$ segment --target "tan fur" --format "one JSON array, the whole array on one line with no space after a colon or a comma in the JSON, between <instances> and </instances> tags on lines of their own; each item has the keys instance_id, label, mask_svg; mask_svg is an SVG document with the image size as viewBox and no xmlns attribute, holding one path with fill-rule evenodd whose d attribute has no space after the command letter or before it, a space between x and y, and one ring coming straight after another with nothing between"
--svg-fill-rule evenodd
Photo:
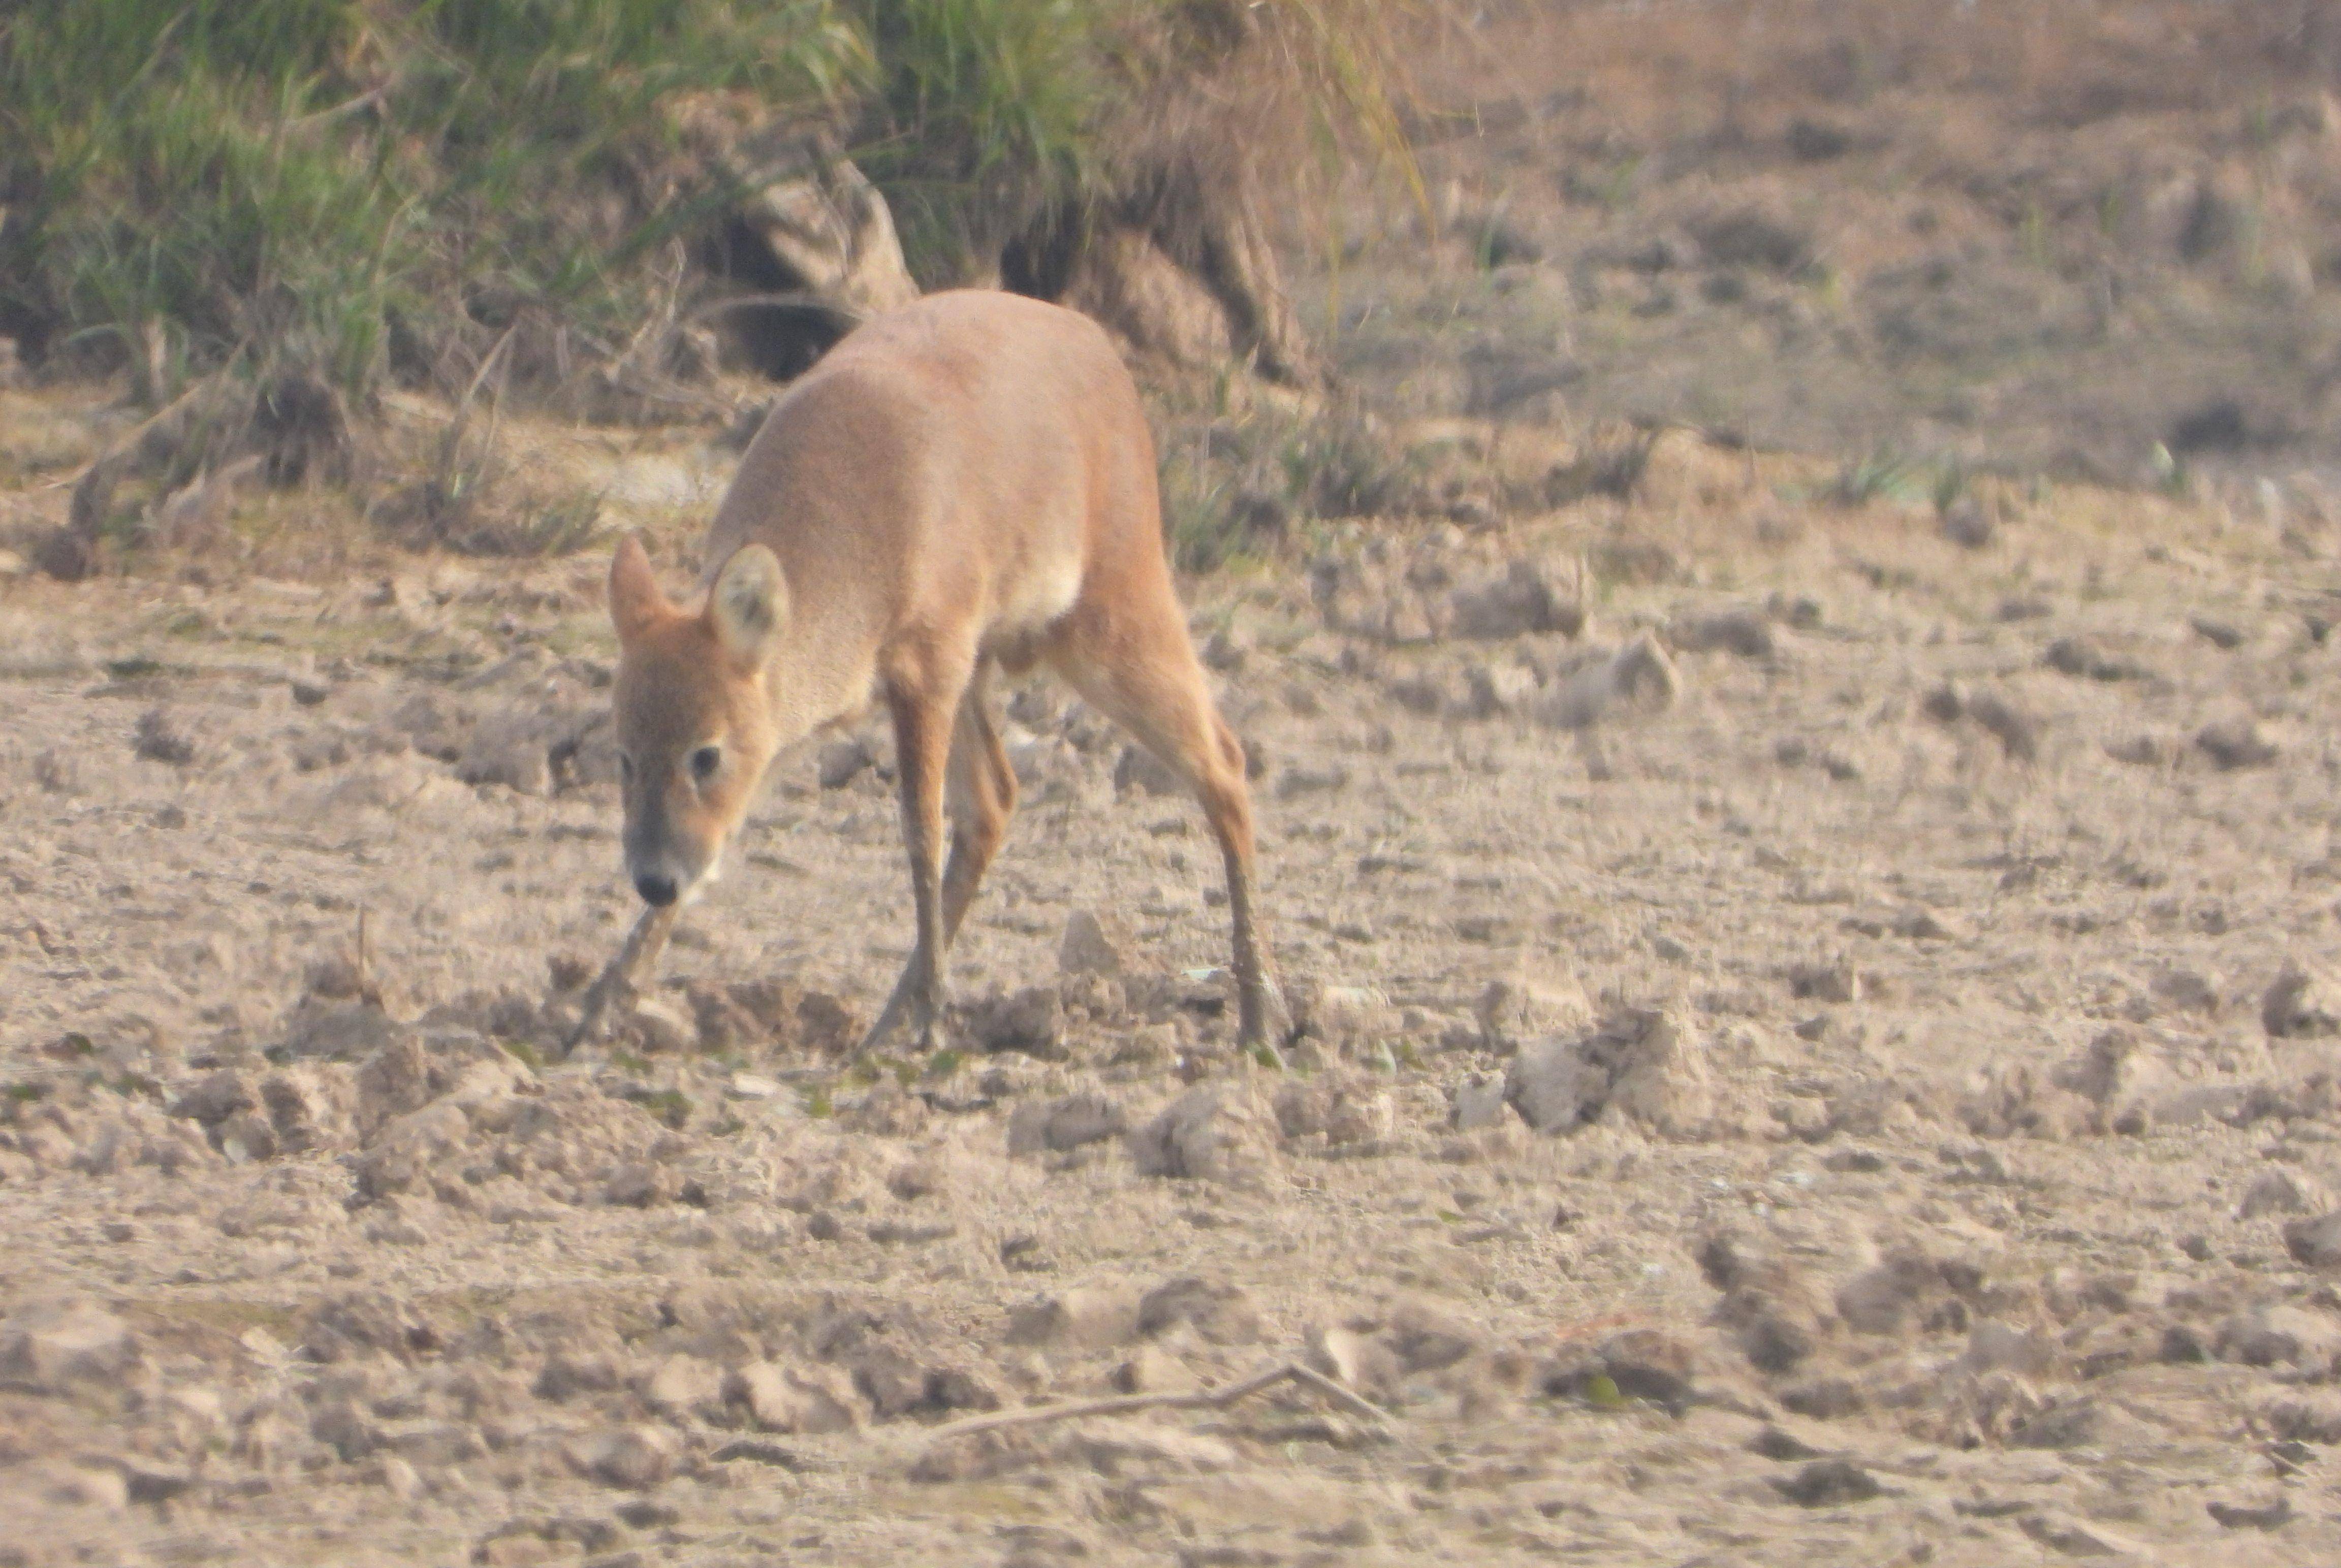
<instances>
[{"instance_id":1,"label":"tan fur","mask_svg":"<svg viewBox=\"0 0 2341 1568\"><path fill-rule=\"evenodd\" d=\"M707 602L689 613L667 603L636 541L623 543L612 571L611 606L623 647L615 694L618 740L627 761L625 841L629 866L646 898L686 894L712 870L774 754L796 739L883 700L892 718L919 942L872 1041L907 1018L931 1046L945 997L942 958L1007 828L1017 784L984 707L983 672L1046 663L1179 773L1197 793L1226 859L1244 1043L1273 1048L1283 1020L1253 898L1253 836L1242 749L1214 708L1172 586L1161 537L1154 450L1133 382L1101 330L1071 311L1002 293L960 292L933 295L856 330L782 398L750 448L709 532ZM948 867L941 863L946 798L952 824Z\"/></svg>"}]
</instances>

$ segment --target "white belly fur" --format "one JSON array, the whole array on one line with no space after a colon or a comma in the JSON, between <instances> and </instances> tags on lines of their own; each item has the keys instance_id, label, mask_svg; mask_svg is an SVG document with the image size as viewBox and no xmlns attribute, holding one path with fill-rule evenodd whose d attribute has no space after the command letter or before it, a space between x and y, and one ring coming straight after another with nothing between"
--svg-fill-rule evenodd
<instances>
[{"instance_id":1,"label":"white belly fur","mask_svg":"<svg viewBox=\"0 0 2341 1568\"><path fill-rule=\"evenodd\" d=\"M1071 610L1080 593L1082 566L1076 551L1048 551L1048 558L1005 586L987 640L1015 642L1030 640L1047 630Z\"/></svg>"}]
</instances>

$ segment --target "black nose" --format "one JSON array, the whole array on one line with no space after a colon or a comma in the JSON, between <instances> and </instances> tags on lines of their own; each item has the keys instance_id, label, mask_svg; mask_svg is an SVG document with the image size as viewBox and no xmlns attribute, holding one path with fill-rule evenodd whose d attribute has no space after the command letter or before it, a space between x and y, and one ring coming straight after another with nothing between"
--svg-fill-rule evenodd
<instances>
[{"instance_id":1,"label":"black nose","mask_svg":"<svg viewBox=\"0 0 2341 1568\"><path fill-rule=\"evenodd\" d=\"M642 898L652 906L662 907L672 904L678 895L674 878L662 874L643 873L637 876L634 880L635 887Z\"/></svg>"}]
</instances>

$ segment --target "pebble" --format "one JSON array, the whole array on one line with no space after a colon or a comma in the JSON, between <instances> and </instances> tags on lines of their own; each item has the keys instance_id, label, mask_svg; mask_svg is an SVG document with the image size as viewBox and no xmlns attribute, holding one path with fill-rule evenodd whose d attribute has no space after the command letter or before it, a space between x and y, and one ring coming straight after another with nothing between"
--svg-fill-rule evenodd
<instances>
[{"instance_id":1,"label":"pebble","mask_svg":"<svg viewBox=\"0 0 2341 1568\"><path fill-rule=\"evenodd\" d=\"M585 1447L580 1465L590 1476L611 1486L644 1491L666 1480L673 1472L682 1454L678 1439L664 1428L633 1424L607 1434Z\"/></svg>"},{"instance_id":2,"label":"pebble","mask_svg":"<svg viewBox=\"0 0 2341 1568\"><path fill-rule=\"evenodd\" d=\"M2214 722L2198 730L2194 743L2221 770L2238 770L2263 767L2274 762L2280 754L2279 748L2264 734L2257 724L2249 720Z\"/></svg>"},{"instance_id":3,"label":"pebble","mask_svg":"<svg viewBox=\"0 0 2341 1568\"><path fill-rule=\"evenodd\" d=\"M2265 1032L2274 1038L2328 1037L2341 1032L2341 992L2327 975L2288 959L2264 993L2260 1015Z\"/></svg>"},{"instance_id":4,"label":"pebble","mask_svg":"<svg viewBox=\"0 0 2341 1568\"><path fill-rule=\"evenodd\" d=\"M66 1300L24 1306L0 1323L0 1382L20 1384L39 1394L60 1394L81 1384L110 1382L122 1376L138 1359L138 1347L128 1324L93 1301Z\"/></svg>"},{"instance_id":5,"label":"pebble","mask_svg":"<svg viewBox=\"0 0 2341 1568\"><path fill-rule=\"evenodd\" d=\"M1180 1325L1186 1325L1209 1344L1242 1345L1257 1342L1261 1333L1260 1315L1250 1294L1240 1286L1190 1275L1174 1277L1146 1292L1138 1301L1135 1324L1137 1334L1151 1339Z\"/></svg>"},{"instance_id":6,"label":"pebble","mask_svg":"<svg viewBox=\"0 0 2341 1568\"><path fill-rule=\"evenodd\" d=\"M1249 1177L1259 1169L1273 1142L1272 1122L1250 1095L1231 1088L1206 1086L1190 1089L1127 1136L1140 1175L1230 1181Z\"/></svg>"},{"instance_id":7,"label":"pebble","mask_svg":"<svg viewBox=\"0 0 2341 1568\"><path fill-rule=\"evenodd\" d=\"M1819 1508L1870 1500L1881 1494L1882 1488L1874 1476L1860 1465L1845 1459L1818 1459L1806 1464L1792 1476L1775 1479L1772 1484L1784 1498L1803 1507Z\"/></svg>"},{"instance_id":8,"label":"pebble","mask_svg":"<svg viewBox=\"0 0 2341 1568\"><path fill-rule=\"evenodd\" d=\"M2314 1217L2289 1221L2283 1226L2282 1236L2287 1250L2296 1261L2311 1267L2324 1269L2341 1268L2341 1210Z\"/></svg>"},{"instance_id":9,"label":"pebble","mask_svg":"<svg viewBox=\"0 0 2341 1568\"><path fill-rule=\"evenodd\" d=\"M1099 1091L1083 1091L1051 1099L1024 1101L1011 1113L1008 1131L1008 1150L1012 1156L1048 1151L1065 1152L1121 1135L1126 1130L1126 1117L1119 1103Z\"/></svg>"},{"instance_id":10,"label":"pebble","mask_svg":"<svg viewBox=\"0 0 2341 1568\"><path fill-rule=\"evenodd\" d=\"M827 790L840 789L851 783L862 772L873 765L873 759L869 749L859 739L848 738L829 742L821 748L816 757L816 778L821 788Z\"/></svg>"},{"instance_id":11,"label":"pebble","mask_svg":"<svg viewBox=\"0 0 2341 1568\"><path fill-rule=\"evenodd\" d=\"M1091 909L1076 909L1068 917L1059 946L1058 959L1061 971L1067 974L1121 975L1124 969L1131 938L1125 924L1113 915Z\"/></svg>"}]
</instances>

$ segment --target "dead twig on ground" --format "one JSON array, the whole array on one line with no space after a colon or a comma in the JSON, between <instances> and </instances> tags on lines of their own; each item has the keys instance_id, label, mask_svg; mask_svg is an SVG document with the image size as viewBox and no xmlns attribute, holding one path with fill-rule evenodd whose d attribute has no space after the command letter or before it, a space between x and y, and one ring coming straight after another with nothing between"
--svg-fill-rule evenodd
<instances>
[{"instance_id":1,"label":"dead twig on ground","mask_svg":"<svg viewBox=\"0 0 2341 1568\"><path fill-rule=\"evenodd\" d=\"M635 987L640 977L655 965L676 920L680 905L645 908L618 951L584 993L580 1018L564 1044L564 1051L573 1052L597 1030L613 1000Z\"/></svg>"},{"instance_id":2,"label":"dead twig on ground","mask_svg":"<svg viewBox=\"0 0 2341 1568\"><path fill-rule=\"evenodd\" d=\"M972 1417L941 1428L933 1434L936 1442L991 1430L1104 1415L1118 1415L1148 1409L1222 1409L1285 1382L1296 1383L1320 1394L1351 1413L1387 1427L1396 1427L1397 1418L1329 1377L1298 1362L1286 1362L1240 1381L1187 1394L1146 1394L1077 1401Z\"/></svg>"}]
</instances>

